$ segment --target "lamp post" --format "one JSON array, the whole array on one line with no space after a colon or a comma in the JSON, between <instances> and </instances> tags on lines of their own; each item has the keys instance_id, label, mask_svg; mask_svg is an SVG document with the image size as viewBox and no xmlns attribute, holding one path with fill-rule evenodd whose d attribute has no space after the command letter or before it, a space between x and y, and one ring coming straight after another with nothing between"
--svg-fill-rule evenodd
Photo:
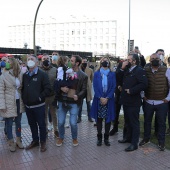
<instances>
[{"instance_id":1,"label":"lamp post","mask_svg":"<svg viewBox=\"0 0 170 170\"><path fill-rule=\"evenodd\" d=\"M130 52L130 13L131 9L130 11L131 4L131 0L129 0L129 34L128 47L128 55Z\"/></svg>"},{"instance_id":2,"label":"lamp post","mask_svg":"<svg viewBox=\"0 0 170 170\"><path fill-rule=\"evenodd\" d=\"M42 4L43 0L41 0L37 8L34 20L33 34L33 43L34 53L35 57L37 55L37 51L35 42L35 38L36 26L36 21L38 12L41 4Z\"/></svg>"}]
</instances>

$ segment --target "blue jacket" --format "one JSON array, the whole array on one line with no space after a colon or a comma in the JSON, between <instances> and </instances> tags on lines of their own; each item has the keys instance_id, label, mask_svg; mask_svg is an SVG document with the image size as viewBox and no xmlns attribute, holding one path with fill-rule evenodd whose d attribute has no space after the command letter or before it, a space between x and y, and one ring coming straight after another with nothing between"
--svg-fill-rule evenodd
<instances>
[{"instance_id":1,"label":"blue jacket","mask_svg":"<svg viewBox=\"0 0 170 170\"><path fill-rule=\"evenodd\" d=\"M108 116L106 121L107 123L113 121L115 117L115 112L114 97L114 93L116 85L116 78L115 73L110 71L108 75L108 88L106 93L105 94L103 93L102 82L102 77L100 71L96 71L94 74L93 84L94 92L94 96L90 113L91 117L95 119L96 123L97 122L99 106L100 101L100 97L107 97L109 99L108 102Z\"/></svg>"}]
</instances>

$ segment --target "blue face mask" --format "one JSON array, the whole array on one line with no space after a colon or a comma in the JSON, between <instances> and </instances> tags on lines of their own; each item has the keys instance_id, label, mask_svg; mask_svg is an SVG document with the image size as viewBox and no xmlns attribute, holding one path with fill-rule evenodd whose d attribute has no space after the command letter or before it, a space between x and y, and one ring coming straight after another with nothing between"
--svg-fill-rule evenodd
<instances>
[{"instance_id":1,"label":"blue face mask","mask_svg":"<svg viewBox=\"0 0 170 170\"><path fill-rule=\"evenodd\" d=\"M2 60L1 65L2 68L6 67L6 65L5 61L3 61Z\"/></svg>"},{"instance_id":2,"label":"blue face mask","mask_svg":"<svg viewBox=\"0 0 170 170\"><path fill-rule=\"evenodd\" d=\"M58 56L57 55L53 55L52 58L52 60L56 61L57 59L58 61Z\"/></svg>"}]
</instances>

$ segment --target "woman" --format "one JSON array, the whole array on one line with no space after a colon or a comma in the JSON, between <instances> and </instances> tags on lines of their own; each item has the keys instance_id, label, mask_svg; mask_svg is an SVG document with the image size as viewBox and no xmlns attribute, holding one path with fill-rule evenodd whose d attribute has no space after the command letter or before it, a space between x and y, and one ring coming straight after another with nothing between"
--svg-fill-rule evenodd
<instances>
[{"instance_id":1,"label":"woman","mask_svg":"<svg viewBox=\"0 0 170 170\"><path fill-rule=\"evenodd\" d=\"M92 118L94 118L97 123L97 135L98 139L97 142L97 146L101 146L102 144L102 124L104 118L105 120L105 127L104 142L106 146L110 146L109 138L109 134L111 123L111 121L113 121L115 117L114 95L115 88L116 86L116 82L115 73L110 70L111 64L109 58L105 57L101 59L99 68L94 74L93 84L94 92L94 96L91 111L90 113Z\"/></svg>"},{"instance_id":2,"label":"woman","mask_svg":"<svg viewBox=\"0 0 170 170\"><path fill-rule=\"evenodd\" d=\"M25 111L24 110L23 104L20 95L21 97L21 92L22 78L22 74L17 60L13 58L8 58L10 59L6 62L6 66L0 77L0 116L4 117L6 122L6 129L9 146L10 151L13 152L16 150L16 144L20 149L24 148L21 141L21 113ZM12 128L13 120L15 120L16 139L16 143L15 145L13 137L12 132Z\"/></svg>"}]
</instances>

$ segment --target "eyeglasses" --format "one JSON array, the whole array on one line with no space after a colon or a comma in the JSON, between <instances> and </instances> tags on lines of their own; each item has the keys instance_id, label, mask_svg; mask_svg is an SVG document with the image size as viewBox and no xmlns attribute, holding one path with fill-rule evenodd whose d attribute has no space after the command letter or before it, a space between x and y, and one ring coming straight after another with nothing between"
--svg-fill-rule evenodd
<instances>
[{"instance_id":1,"label":"eyeglasses","mask_svg":"<svg viewBox=\"0 0 170 170\"><path fill-rule=\"evenodd\" d=\"M158 58L152 58L149 60L161 60Z\"/></svg>"}]
</instances>

